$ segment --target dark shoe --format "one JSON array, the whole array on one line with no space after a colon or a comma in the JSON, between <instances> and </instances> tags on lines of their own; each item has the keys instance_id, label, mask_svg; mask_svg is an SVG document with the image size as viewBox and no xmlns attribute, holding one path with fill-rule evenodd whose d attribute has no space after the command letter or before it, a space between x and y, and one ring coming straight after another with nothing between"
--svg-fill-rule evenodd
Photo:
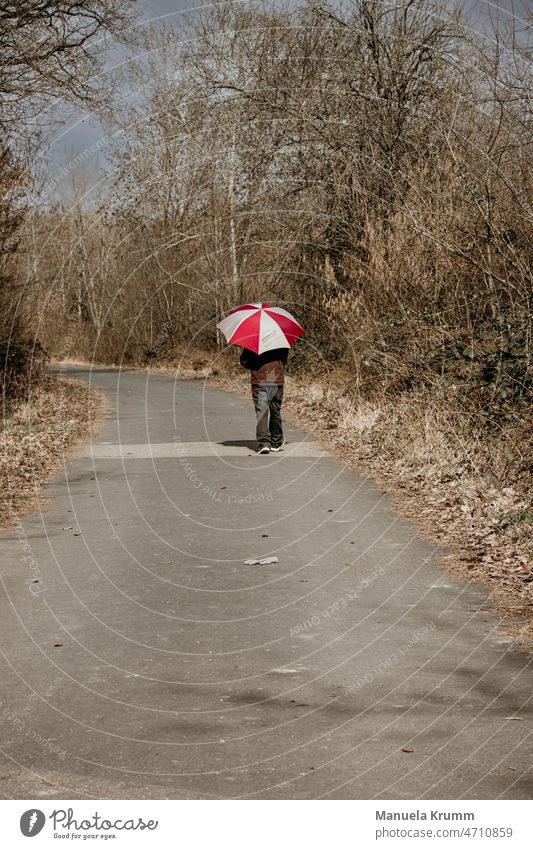
<instances>
[{"instance_id":1,"label":"dark shoe","mask_svg":"<svg viewBox=\"0 0 533 849\"><path fill-rule=\"evenodd\" d=\"M271 446L271 451L274 452L278 452L282 450L285 445L285 440L283 440L281 444L278 446Z\"/></svg>"},{"instance_id":2,"label":"dark shoe","mask_svg":"<svg viewBox=\"0 0 533 849\"><path fill-rule=\"evenodd\" d=\"M256 450L257 455L258 454L269 454L270 452L270 447L267 445L260 445Z\"/></svg>"}]
</instances>

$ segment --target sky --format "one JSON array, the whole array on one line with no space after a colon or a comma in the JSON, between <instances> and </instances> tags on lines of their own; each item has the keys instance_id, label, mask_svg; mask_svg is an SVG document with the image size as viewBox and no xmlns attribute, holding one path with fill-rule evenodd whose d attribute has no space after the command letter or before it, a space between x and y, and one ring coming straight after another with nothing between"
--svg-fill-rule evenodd
<instances>
[{"instance_id":1,"label":"sky","mask_svg":"<svg viewBox=\"0 0 533 849\"><path fill-rule=\"evenodd\" d=\"M106 158L105 151L108 141L102 128L95 117L77 110L70 109L63 112L62 126L54 130L42 152L43 169L47 182L44 195L50 200L69 194L73 174L82 179L88 190L97 183L109 169L109 162ZM464 0L462 7L467 14L473 29L482 33L487 31L490 18L499 14L501 21L508 21L513 16L519 19L533 14L533 0L497 0L493 2L486 0ZM201 0L137 0L138 27L155 26L167 23L178 27L185 11L202 5ZM123 51L114 51L113 61L129 60Z\"/></svg>"},{"instance_id":2,"label":"sky","mask_svg":"<svg viewBox=\"0 0 533 849\"><path fill-rule=\"evenodd\" d=\"M44 196L48 201L71 193L70 184L74 175L89 187L102 178L102 172L110 169L105 154L108 140L98 120L92 114L73 108L64 108L59 110L61 115L61 125L55 128L48 136L41 152L42 169L46 178ZM137 26L141 28L165 23L178 26L184 12L196 7L198 3L192 0L140 0L137 4ZM120 49L113 58L113 62L122 61L122 52ZM124 62L129 58L124 55Z\"/></svg>"}]
</instances>

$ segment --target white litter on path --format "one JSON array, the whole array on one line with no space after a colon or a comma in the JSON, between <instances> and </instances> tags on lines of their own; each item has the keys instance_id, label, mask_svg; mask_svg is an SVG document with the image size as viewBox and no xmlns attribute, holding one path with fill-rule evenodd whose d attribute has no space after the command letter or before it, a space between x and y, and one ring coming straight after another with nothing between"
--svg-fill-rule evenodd
<instances>
[{"instance_id":1,"label":"white litter on path","mask_svg":"<svg viewBox=\"0 0 533 849\"><path fill-rule=\"evenodd\" d=\"M245 565L268 565L279 562L279 558L275 556L262 559L249 559L244 561Z\"/></svg>"},{"instance_id":2,"label":"white litter on path","mask_svg":"<svg viewBox=\"0 0 533 849\"><path fill-rule=\"evenodd\" d=\"M276 668L272 670L271 669L272 673L281 674L296 674L306 669L306 667L295 667L297 668L279 667L281 668Z\"/></svg>"}]
</instances>

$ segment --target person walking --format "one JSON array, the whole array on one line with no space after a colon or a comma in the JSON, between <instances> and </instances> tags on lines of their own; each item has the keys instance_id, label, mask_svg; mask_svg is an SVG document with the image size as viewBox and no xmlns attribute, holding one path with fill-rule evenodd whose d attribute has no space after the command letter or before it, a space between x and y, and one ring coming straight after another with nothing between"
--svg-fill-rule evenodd
<instances>
[{"instance_id":1,"label":"person walking","mask_svg":"<svg viewBox=\"0 0 533 849\"><path fill-rule=\"evenodd\" d=\"M288 348L278 348L258 354L244 347L240 357L240 363L243 368L250 370L252 395L256 414L256 433L257 445L256 454L267 454L281 451L285 444L281 411L284 387L284 375L288 354Z\"/></svg>"},{"instance_id":2,"label":"person walking","mask_svg":"<svg viewBox=\"0 0 533 849\"><path fill-rule=\"evenodd\" d=\"M244 304L231 310L216 326L223 334L228 344L243 348L240 358L240 364L251 372L252 395L256 412L257 453L266 454L282 450L284 442L281 412L284 384L284 372L289 349L304 334L304 330L291 313L282 307L261 302Z\"/></svg>"}]
</instances>

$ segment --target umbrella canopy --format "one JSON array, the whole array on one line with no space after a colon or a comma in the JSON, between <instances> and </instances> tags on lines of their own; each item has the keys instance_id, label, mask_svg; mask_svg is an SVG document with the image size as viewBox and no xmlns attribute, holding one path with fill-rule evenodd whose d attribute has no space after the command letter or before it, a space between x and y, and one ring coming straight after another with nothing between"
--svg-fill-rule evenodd
<instances>
[{"instance_id":1,"label":"umbrella canopy","mask_svg":"<svg viewBox=\"0 0 533 849\"><path fill-rule=\"evenodd\" d=\"M304 330L290 313L282 308L262 303L255 303L242 305L232 310L217 326L224 335L228 344L239 345L259 354L278 348L290 348L299 337L303 335Z\"/></svg>"}]
</instances>

